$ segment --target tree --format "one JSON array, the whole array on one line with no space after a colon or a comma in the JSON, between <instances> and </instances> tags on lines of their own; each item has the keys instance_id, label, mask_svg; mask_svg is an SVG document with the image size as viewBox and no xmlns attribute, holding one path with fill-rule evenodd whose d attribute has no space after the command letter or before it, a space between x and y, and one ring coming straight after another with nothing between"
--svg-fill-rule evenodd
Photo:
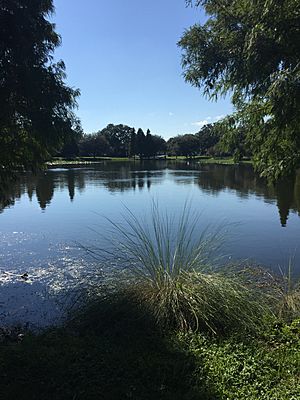
<instances>
[{"instance_id":1,"label":"tree","mask_svg":"<svg viewBox=\"0 0 300 400\"><path fill-rule=\"evenodd\" d=\"M128 157L130 152L130 143L131 139L134 129L126 125L120 124L119 125L109 124L108 126L98 133L104 136L108 143L111 149L110 155L116 157Z\"/></svg>"},{"instance_id":2,"label":"tree","mask_svg":"<svg viewBox=\"0 0 300 400\"><path fill-rule=\"evenodd\" d=\"M178 142L179 142L179 146L180 154L185 156L188 157L192 157L199 153L199 141L198 139L195 135L191 134L187 134L180 136Z\"/></svg>"},{"instance_id":3,"label":"tree","mask_svg":"<svg viewBox=\"0 0 300 400\"><path fill-rule=\"evenodd\" d=\"M240 124L237 126L233 125L230 117L229 117L217 123L218 129L222 133L220 137L220 141L218 147L227 153L233 155L234 162L239 162L245 156L251 156L250 145L248 144L247 137L247 128Z\"/></svg>"},{"instance_id":4,"label":"tree","mask_svg":"<svg viewBox=\"0 0 300 400\"><path fill-rule=\"evenodd\" d=\"M145 140L144 149L144 156L149 158L150 157L154 155L154 153L153 142L151 133L149 129L147 129Z\"/></svg>"},{"instance_id":5,"label":"tree","mask_svg":"<svg viewBox=\"0 0 300 400\"><path fill-rule=\"evenodd\" d=\"M65 83L65 64L61 61L54 63L53 58L54 49L62 43L60 37L55 30L55 25L49 22L48 17L53 13L54 9L52 0L0 0L0 150L0 171L5 172L19 168L38 168L52 153L57 151L76 134L81 134L80 124L73 112L80 90L69 88Z\"/></svg>"},{"instance_id":6,"label":"tree","mask_svg":"<svg viewBox=\"0 0 300 400\"><path fill-rule=\"evenodd\" d=\"M136 153L137 155L136 137L136 133L135 129L133 129L131 135L130 139L129 154L130 157L135 157Z\"/></svg>"},{"instance_id":7,"label":"tree","mask_svg":"<svg viewBox=\"0 0 300 400\"><path fill-rule=\"evenodd\" d=\"M167 149L167 145L165 139L158 135L152 135L152 147L153 155L155 156L159 154L165 154Z\"/></svg>"},{"instance_id":8,"label":"tree","mask_svg":"<svg viewBox=\"0 0 300 400\"><path fill-rule=\"evenodd\" d=\"M194 2L190 0L187 2L203 6L209 17L203 25L196 24L185 32L179 43L183 51L182 62L186 81L199 88L211 99L227 93L231 93L236 112L230 118L231 128L238 128L241 124L246 131L247 141L253 153L254 166L262 175L275 179L282 175L292 172L300 165L300 13L300 0L198 0Z\"/></svg>"},{"instance_id":9,"label":"tree","mask_svg":"<svg viewBox=\"0 0 300 400\"><path fill-rule=\"evenodd\" d=\"M79 154L79 150L78 141L74 138L73 138L65 144L59 153L59 155L65 158L73 158L78 156Z\"/></svg>"},{"instance_id":10,"label":"tree","mask_svg":"<svg viewBox=\"0 0 300 400\"><path fill-rule=\"evenodd\" d=\"M168 144L169 154L173 154L170 152L174 151L175 155L182 155L186 157L192 157L198 154L199 152L199 141L196 135L190 134L187 134L183 135L179 135L173 138L169 139Z\"/></svg>"},{"instance_id":11,"label":"tree","mask_svg":"<svg viewBox=\"0 0 300 400\"><path fill-rule=\"evenodd\" d=\"M180 155L179 149L178 138L179 137L171 137L167 142L167 154L170 156L176 156Z\"/></svg>"},{"instance_id":12,"label":"tree","mask_svg":"<svg viewBox=\"0 0 300 400\"><path fill-rule=\"evenodd\" d=\"M136 135L136 147L137 153L142 159L145 155L146 151L145 147L146 145L146 138L144 133L142 129L140 128L139 128Z\"/></svg>"},{"instance_id":13,"label":"tree","mask_svg":"<svg viewBox=\"0 0 300 400\"><path fill-rule=\"evenodd\" d=\"M220 140L220 134L217 123L213 124L208 124L202 127L201 129L196 135L198 139L199 150L200 154L208 154L210 150L218 144Z\"/></svg>"},{"instance_id":14,"label":"tree","mask_svg":"<svg viewBox=\"0 0 300 400\"><path fill-rule=\"evenodd\" d=\"M80 155L85 156L90 156L94 157L99 156L103 156L107 155L111 153L111 150L108 142L104 135L100 133L96 134L88 134L83 136L79 143Z\"/></svg>"}]
</instances>

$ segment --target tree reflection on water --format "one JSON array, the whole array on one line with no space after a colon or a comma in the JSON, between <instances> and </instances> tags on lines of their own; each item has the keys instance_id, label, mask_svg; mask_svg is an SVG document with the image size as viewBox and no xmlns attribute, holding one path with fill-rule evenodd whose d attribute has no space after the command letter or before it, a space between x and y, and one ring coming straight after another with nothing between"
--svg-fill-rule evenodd
<instances>
[{"instance_id":1,"label":"tree reflection on water","mask_svg":"<svg viewBox=\"0 0 300 400\"><path fill-rule=\"evenodd\" d=\"M167 174L172 175L178 185L196 184L203 191L212 195L217 195L221 192L227 190L233 191L241 199L254 195L269 203L276 203L279 213L280 222L283 227L287 225L288 216L291 211L300 214L300 173L288 178L283 179L275 184L269 184L255 173L250 165L241 165L237 166L227 165L189 163L170 161L148 161L146 162L104 162L98 165L81 168L64 169L60 168L50 170L35 175L30 173L20 174L17 179L2 187L0 194L0 212L14 204L16 200L27 194L28 198L32 200L35 194L41 210L46 210L47 206L51 203L56 192L67 188L70 201L74 201L77 192L81 193L91 186L102 187L113 193L141 190L151 190L152 185L162 185L167 178Z\"/></svg>"}]
</instances>

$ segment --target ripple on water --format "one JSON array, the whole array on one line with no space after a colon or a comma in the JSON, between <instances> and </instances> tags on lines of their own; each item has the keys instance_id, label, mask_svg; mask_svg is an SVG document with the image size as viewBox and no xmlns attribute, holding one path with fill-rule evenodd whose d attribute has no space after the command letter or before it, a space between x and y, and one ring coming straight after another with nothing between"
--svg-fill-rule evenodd
<instances>
[{"instance_id":1,"label":"ripple on water","mask_svg":"<svg viewBox=\"0 0 300 400\"><path fill-rule=\"evenodd\" d=\"M103 277L103 271L99 263L89 260L81 249L77 247L63 244L44 243L48 250L47 255L40 256L41 237L18 232L16 233L3 235L0 250L0 325L12 325L17 324L40 328L62 321L68 308L75 299L79 291L89 286L102 281ZM27 242L30 249L29 253L24 253L24 246ZM22 242L22 250L18 247ZM43 242L48 240L42 237Z\"/></svg>"}]
</instances>

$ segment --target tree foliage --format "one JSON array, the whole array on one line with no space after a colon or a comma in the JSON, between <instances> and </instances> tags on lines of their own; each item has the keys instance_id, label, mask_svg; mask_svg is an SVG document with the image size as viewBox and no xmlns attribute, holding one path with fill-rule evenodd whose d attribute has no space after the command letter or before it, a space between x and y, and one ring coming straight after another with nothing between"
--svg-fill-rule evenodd
<instances>
[{"instance_id":1,"label":"tree foliage","mask_svg":"<svg viewBox=\"0 0 300 400\"><path fill-rule=\"evenodd\" d=\"M98 135L103 136L107 141L110 147L110 155L116 157L128 157L130 150L130 142L134 129L126 125L120 124L118 125L110 124L101 131L98 132Z\"/></svg>"},{"instance_id":2,"label":"tree foliage","mask_svg":"<svg viewBox=\"0 0 300 400\"><path fill-rule=\"evenodd\" d=\"M199 154L199 141L196 135L192 134L186 134L184 135L179 135L173 138L169 139L168 144L168 151L170 155L182 155L186 157L192 157L198 154Z\"/></svg>"},{"instance_id":3,"label":"tree foliage","mask_svg":"<svg viewBox=\"0 0 300 400\"><path fill-rule=\"evenodd\" d=\"M210 98L216 98L221 95L230 94L236 111L226 123L231 125L230 133L241 131L237 129L241 124L246 132L246 140L252 151L255 165L262 175L275 179L282 175L294 171L300 164L300 0L199 0L190 2L197 6L203 6L208 16L207 20L203 25L197 24L186 31L179 43L183 51L183 58L182 62L186 81L199 88Z\"/></svg>"},{"instance_id":4,"label":"tree foliage","mask_svg":"<svg viewBox=\"0 0 300 400\"><path fill-rule=\"evenodd\" d=\"M198 155L214 155L217 151L218 146L221 140L224 130L224 126L219 123L215 123L213 124L208 124L202 127L200 131L195 134L190 134L178 135L169 139L167 143L168 154L174 156L178 156L182 155L188 157L192 157Z\"/></svg>"},{"instance_id":5,"label":"tree foliage","mask_svg":"<svg viewBox=\"0 0 300 400\"><path fill-rule=\"evenodd\" d=\"M71 88L65 84L65 66L63 61L54 62L53 57L55 48L60 45L61 39L55 30L55 25L49 21L49 17L54 11L53 0L0 0L0 168L2 172L19 168L36 168L52 153L57 151L67 142L71 143L74 138L80 136L81 132L80 124L73 111L76 104L76 99L79 95L79 90Z\"/></svg>"},{"instance_id":6,"label":"tree foliage","mask_svg":"<svg viewBox=\"0 0 300 400\"><path fill-rule=\"evenodd\" d=\"M109 143L105 137L105 136L98 133L99 134L87 134L82 137L79 143L79 152L81 155L88 156L96 157L97 156L101 156L105 155L110 152L110 147ZM61 155L64 156L64 154Z\"/></svg>"},{"instance_id":7,"label":"tree foliage","mask_svg":"<svg viewBox=\"0 0 300 400\"><path fill-rule=\"evenodd\" d=\"M208 124L202 127L202 128L196 135L198 139L199 150L199 154L207 154L219 143L221 134L217 123L213 124Z\"/></svg>"},{"instance_id":8,"label":"tree foliage","mask_svg":"<svg viewBox=\"0 0 300 400\"><path fill-rule=\"evenodd\" d=\"M136 133L136 129L120 123L119 125L109 124L108 126L94 134L87 134L82 137L79 143L80 155L84 156L88 156L131 157L139 156L141 158L149 158L154 157L159 154L165 153L166 149L166 143L164 139L157 135L152 135L148 128L146 136L140 127Z\"/></svg>"}]
</instances>

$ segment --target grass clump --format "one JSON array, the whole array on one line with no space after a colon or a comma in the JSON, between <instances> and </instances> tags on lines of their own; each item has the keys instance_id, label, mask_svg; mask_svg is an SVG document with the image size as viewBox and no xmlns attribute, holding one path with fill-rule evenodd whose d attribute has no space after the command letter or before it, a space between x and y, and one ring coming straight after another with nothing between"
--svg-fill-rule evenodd
<instances>
[{"instance_id":1,"label":"grass clump","mask_svg":"<svg viewBox=\"0 0 300 400\"><path fill-rule=\"evenodd\" d=\"M263 315L267 313L264 305L260 304L254 293L249 290L234 278L218 272L194 272L183 272L174 279L170 279L167 275L158 285L152 282L136 280L134 287L131 283L127 289L131 295L145 305L155 318L158 325L167 329L172 328L188 331L208 331L214 334L221 334L228 333L237 329L252 331L259 329L263 324Z\"/></svg>"},{"instance_id":2,"label":"grass clump","mask_svg":"<svg viewBox=\"0 0 300 400\"><path fill-rule=\"evenodd\" d=\"M268 311L262 298L258 298L257 293L242 283L238 276L228 272L218 266L221 260L218 256L223 240L221 232L213 233L206 229L197 235L197 230L199 226L199 216L192 213L186 203L179 219L160 211L157 203L152 203L150 218L141 220L128 209L122 225L111 221L114 233L112 241L113 247L105 255L109 254L114 258L118 256L119 264L125 269L125 292L148 309L154 317L158 325L165 328L172 328L186 330L198 330L209 331L214 334L228 332L234 329L257 330L262 323L263 317ZM90 250L95 254L99 255L102 251Z\"/></svg>"},{"instance_id":3,"label":"grass clump","mask_svg":"<svg viewBox=\"0 0 300 400\"><path fill-rule=\"evenodd\" d=\"M290 259L288 265L287 269L287 273L282 273L283 281L282 279L282 284L277 287L278 298L277 313L280 318L286 321L290 322L296 318L300 318L300 281L293 279L293 268L292 259Z\"/></svg>"}]
</instances>

